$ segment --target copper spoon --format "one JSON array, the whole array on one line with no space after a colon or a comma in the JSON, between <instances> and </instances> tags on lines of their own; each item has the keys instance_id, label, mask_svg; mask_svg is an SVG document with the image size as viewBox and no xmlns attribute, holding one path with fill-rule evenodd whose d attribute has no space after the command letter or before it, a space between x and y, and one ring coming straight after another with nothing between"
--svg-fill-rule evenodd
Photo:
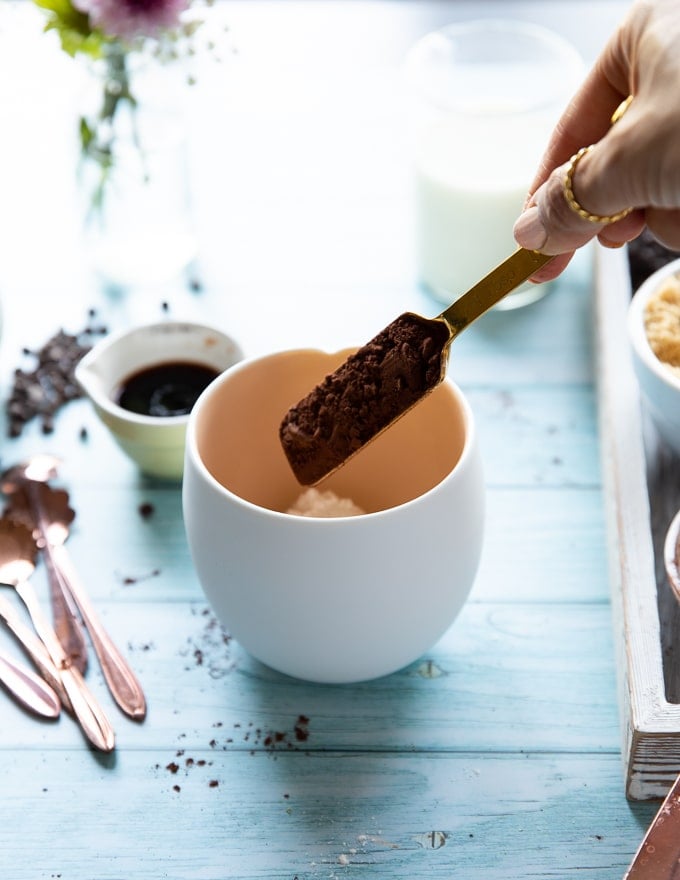
<instances>
[{"instance_id":1,"label":"copper spoon","mask_svg":"<svg viewBox=\"0 0 680 880\"><path fill-rule=\"evenodd\" d=\"M680 837L677 833L680 829L680 775L675 780L658 810L622 880L677 880L680 861Z\"/></svg>"},{"instance_id":2,"label":"copper spoon","mask_svg":"<svg viewBox=\"0 0 680 880\"><path fill-rule=\"evenodd\" d=\"M37 548L31 530L22 525L2 517L0 521L0 582L13 587L24 602L37 633L44 644L59 674L75 715L88 740L97 748L106 752L112 751L115 743L114 732L103 710L90 691L78 669L70 661L41 607L34 589L29 579L34 570Z\"/></svg>"},{"instance_id":3,"label":"copper spoon","mask_svg":"<svg viewBox=\"0 0 680 880\"><path fill-rule=\"evenodd\" d=\"M87 647L82 625L72 598L65 588L49 552L45 552L45 560L47 571L54 628L65 651L72 662L84 676L87 666ZM49 455L35 455L28 461L12 467L2 474L0 487L4 493L13 496L23 493L26 497L22 504L29 507L35 528L38 530L38 541L47 544L46 527L40 504L39 486L56 475L59 460Z\"/></svg>"},{"instance_id":4,"label":"copper spoon","mask_svg":"<svg viewBox=\"0 0 680 880\"><path fill-rule=\"evenodd\" d=\"M69 534L69 526L75 517L75 513L69 504L68 494L63 489L54 489L45 483L35 483L33 491L40 513L40 547L67 595L73 601L89 635L110 692L123 712L135 720L143 720L146 714L146 702L142 688L133 671L102 625L69 557L65 547L65 542ZM8 514L24 522L30 521L30 513L23 505L22 492L13 495Z\"/></svg>"},{"instance_id":5,"label":"copper spoon","mask_svg":"<svg viewBox=\"0 0 680 880\"><path fill-rule=\"evenodd\" d=\"M0 618L21 645L26 654L30 657L42 677L56 693L65 709L71 710L70 701L61 681L59 673L44 645L31 627L26 625L15 611L11 604L4 596L0 596Z\"/></svg>"},{"instance_id":6,"label":"copper spoon","mask_svg":"<svg viewBox=\"0 0 680 880\"><path fill-rule=\"evenodd\" d=\"M18 663L0 651L0 681L12 695L22 706L43 717L53 719L59 718L61 703L53 689L41 678L22 664Z\"/></svg>"}]
</instances>

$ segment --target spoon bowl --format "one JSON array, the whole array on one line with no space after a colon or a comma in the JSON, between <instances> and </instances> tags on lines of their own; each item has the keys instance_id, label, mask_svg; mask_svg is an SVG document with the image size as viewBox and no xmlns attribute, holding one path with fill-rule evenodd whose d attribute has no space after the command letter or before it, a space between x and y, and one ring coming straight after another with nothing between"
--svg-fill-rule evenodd
<instances>
[{"instance_id":1,"label":"spoon bowl","mask_svg":"<svg viewBox=\"0 0 680 880\"><path fill-rule=\"evenodd\" d=\"M68 531L50 524L46 515L46 509L52 497L58 494L48 486L48 480L56 476L59 460L53 456L44 454L35 456L6 470L0 478L0 489L10 497L10 518L23 524L31 530L44 556L47 568L54 627L66 653L82 674L86 672L88 652L82 625L74 602L54 561L51 545L63 543L68 535ZM68 507L68 495L61 490L65 507L70 511L69 524L75 515Z\"/></svg>"},{"instance_id":2,"label":"spoon bowl","mask_svg":"<svg viewBox=\"0 0 680 880\"><path fill-rule=\"evenodd\" d=\"M0 477L0 488L4 494L12 494L24 487L27 481L40 482L47 482L57 476L60 459L48 454L38 454L27 460L11 467L4 471Z\"/></svg>"},{"instance_id":3,"label":"spoon bowl","mask_svg":"<svg viewBox=\"0 0 680 880\"><path fill-rule=\"evenodd\" d=\"M14 589L23 601L36 631L46 648L60 676L71 707L85 735L92 745L105 752L113 751L115 743L114 732L102 708L91 693L77 667L71 663L54 630L43 612L34 589L29 579L34 569L37 547L32 530L3 516L0 520L0 581Z\"/></svg>"},{"instance_id":4,"label":"spoon bowl","mask_svg":"<svg viewBox=\"0 0 680 880\"><path fill-rule=\"evenodd\" d=\"M81 620L88 632L107 684L117 704L130 717L141 722L146 714L146 702L142 688L133 671L103 626L81 582L66 550L65 543L69 535L69 528L75 517L75 512L70 506L68 493L62 489L55 489L47 484L28 480L27 485L31 487L31 493L17 492L12 496L9 511L14 520L34 526L34 534L50 574L69 606L73 606L73 616L69 618L80 626Z\"/></svg>"}]
</instances>

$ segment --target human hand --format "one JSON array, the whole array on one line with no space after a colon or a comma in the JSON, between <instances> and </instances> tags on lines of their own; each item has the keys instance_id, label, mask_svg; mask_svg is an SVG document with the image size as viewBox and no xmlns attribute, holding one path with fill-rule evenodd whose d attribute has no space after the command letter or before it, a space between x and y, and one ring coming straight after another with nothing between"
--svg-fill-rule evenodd
<instances>
[{"instance_id":1,"label":"human hand","mask_svg":"<svg viewBox=\"0 0 680 880\"><path fill-rule=\"evenodd\" d=\"M558 256L533 276L533 281L548 281L561 273L577 249L596 236L603 245L616 248L637 237L646 226L666 246L680 250L680 107L676 96L680 95L680 18L677 0L636 0L626 18L610 39L583 84L566 109L554 131L535 178L524 211L514 226L515 238L520 246ZM564 183L571 165L573 196L586 215L594 215L588 220L567 202ZM635 95L623 116L612 126L612 115L629 95ZM593 146L574 163L569 161L585 144ZM632 208L624 217L613 222L609 218Z\"/></svg>"}]
</instances>

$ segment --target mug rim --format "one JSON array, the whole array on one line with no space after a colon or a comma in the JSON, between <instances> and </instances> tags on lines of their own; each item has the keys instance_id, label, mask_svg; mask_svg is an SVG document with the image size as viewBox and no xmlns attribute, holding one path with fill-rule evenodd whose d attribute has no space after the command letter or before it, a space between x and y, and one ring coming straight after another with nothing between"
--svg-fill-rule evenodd
<instances>
[{"instance_id":1,"label":"mug rim","mask_svg":"<svg viewBox=\"0 0 680 880\"><path fill-rule=\"evenodd\" d=\"M190 463L196 470L198 474L210 487L224 497L235 499L237 503L252 511L293 520L303 520L308 523L332 523L362 521L369 517L382 517L402 510L425 499L453 478L473 455L477 437L477 427L472 407L459 385L447 375L439 385L446 385L452 393L461 414L464 428L464 440L458 459L441 480L426 491L397 505L361 514L333 517L318 517L293 514L265 507L240 496L220 482L211 472L205 463L198 447L197 432L197 422L209 396L216 394L224 383L231 381L236 374L259 362L285 354L305 353L318 354L328 357L356 351L356 347L331 352L314 348L287 349L243 359L219 376L202 391L188 416L185 446L185 466ZM309 488L300 484L300 491Z\"/></svg>"}]
</instances>

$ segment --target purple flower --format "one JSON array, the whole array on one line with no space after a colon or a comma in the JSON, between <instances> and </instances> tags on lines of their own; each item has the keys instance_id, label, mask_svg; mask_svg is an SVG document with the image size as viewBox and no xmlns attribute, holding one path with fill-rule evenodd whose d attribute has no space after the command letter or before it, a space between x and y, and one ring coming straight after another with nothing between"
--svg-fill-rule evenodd
<instances>
[{"instance_id":1,"label":"purple flower","mask_svg":"<svg viewBox=\"0 0 680 880\"><path fill-rule=\"evenodd\" d=\"M153 37L164 30L178 26L181 13L188 7L190 0L74 0L74 5L89 16L92 26L101 30L106 36L130 39L141 36Z\"/></svg>"}]
</instances>

